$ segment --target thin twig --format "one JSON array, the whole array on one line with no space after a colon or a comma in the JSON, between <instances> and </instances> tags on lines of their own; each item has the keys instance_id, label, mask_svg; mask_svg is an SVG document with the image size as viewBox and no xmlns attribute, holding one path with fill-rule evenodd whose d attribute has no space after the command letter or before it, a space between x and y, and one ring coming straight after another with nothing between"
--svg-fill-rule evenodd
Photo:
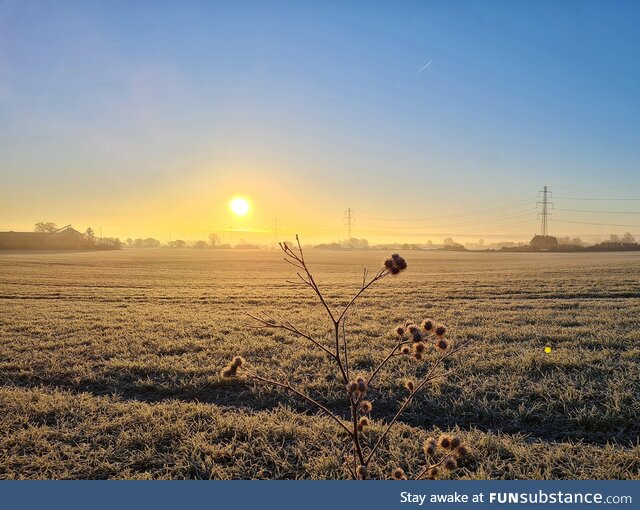
<instances>
[{"instance_id":1,"label":"thin twig","mask_svg":"<svg viewBox=\"0 0 640 510\"><path fill-rule=\"evenodd\" d=\"M353 427L353 431L352 436L354 444L355 450L361 465L365 465L364 455L361 447L359 435L358 424L357 401L351 400L351 410Z\"/></svg>"},{"instance_id":2,"label":"thin twig","mask_svg":"<svg viewBox=\"0 0 640 510\"><path fill-rule=\"evenodd\" d=\"M398 349L404 344L410 343L406 341L402 341L397 343L385 359L384 358L369 377L367 381L367 386L369 386L382 367L387 363Z\"/></svg>"},{"instance_id":3,"label":"thin twig","mask_svg":"<svg viewBox=\"0 0 640 510\"><path fill-rule=\"evenodd\" d=\"M346 333L346 324L348 317L347 315L342 322L343 349L344 353L344 364L347 380L349 380L349 372L348 351Z\"/></svg>"},{"instance_id":4,"label":"thin twig","mask_svg":"<svg viewBox=\"0 0 640 510\"><path fill-rule=\"evenodd\" d=\"M429 471L433 469L438 467L444 463L447 458L446 456L437 463L432 465L427 466L419 472L415 479L419 480Z\"/></svg>"},{"instance_id":5,"label":"thin twig","mask_svg":"<svg viewBox=\"0 0 640 510\"><path fill-rule=\"evenodd\" d=\"M345 307L340 315L337 320L339 322L348 311L352 305L363 292L376 282L391 273L385 268L382 268L368 283L364 284L361 289L357 292Z\"/></svg>"},{"instance_id":6,"label":"thin twig","mask_svg":"<svg viewBox=\"0 0 640 510\"><path fill-rule=\"evenodd\" d=\"M386 428L382 435L380 436L372 449L366 459L366 463L368 463L375 453L397 420L404 410L413 399L414 397L422 388L426 384L438 376L432 376L435 371L441 364L446 359L457 352L469 343L468 341L440 357L434 364L428 372L425 377L418 385L408 396Z\"/></svg>"},{"instance_id":7,"label":"thin twig","mask_svg":"<svg viewBox=\"0 0 640 510\"><path fill-rule=\"evenodd\" d=\"M352 433L347 426L343 423L341 419L331 412L328 408L321 404L311 397L298 390L290 385L289 382L285 383L265 378L245 369L244 371L252 378L263 382L269 384L286 389L286 390L290 391L314 405L321 410L335 421L352 437Z\"/></svg>"},{"instance_id":8,"label":"thin twig","mask_svg":"<svg viewBox=\"0 0 640 510\"><path fill-rule=\"evenodd\" d=\"M272 323L269 319L264 319L260 317L247 313L248 316L257 321L261 323L264 327L276 329L283 329L297 335L310 341L315 345L321 349L333 358L335 358L334 353L314 339L314 338L300 330L288 321L286 324L275 322L275 319Z\"/></svg>"}]
</instances>

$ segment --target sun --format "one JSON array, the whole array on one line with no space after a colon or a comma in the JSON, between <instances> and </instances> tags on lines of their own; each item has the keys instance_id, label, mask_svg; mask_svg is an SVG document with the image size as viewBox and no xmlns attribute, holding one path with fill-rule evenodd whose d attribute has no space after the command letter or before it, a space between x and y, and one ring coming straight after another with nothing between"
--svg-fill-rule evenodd
<instances>
[{"instance_id":1,"label":"sun","mask_svg":"<svg viewBox=\"0 0 640 510\"><path fill-rule=\"evenodd\" d=\"M229 207L234 214L238 216L244 216L248 214L250 207L249 201L245 198L241 197L235 197L229 202Z\"/></svg>"}]
</instances>

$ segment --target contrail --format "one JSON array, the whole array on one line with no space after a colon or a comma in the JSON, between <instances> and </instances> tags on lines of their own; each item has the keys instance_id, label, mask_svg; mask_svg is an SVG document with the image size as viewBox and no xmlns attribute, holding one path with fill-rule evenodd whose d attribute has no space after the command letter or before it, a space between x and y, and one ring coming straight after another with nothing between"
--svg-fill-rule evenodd
<instances>
[{"instance_id":1,"label":"contrail","mask_svg":"<svg viewBox=\"0 0 640 510\"><path fill-rule=\"evenodd\" d=\"M428 67L432 64L432 60L425 64L425 65L421 67L417 74L419 74L425 70Z\"/></svg>"}]
</instances>

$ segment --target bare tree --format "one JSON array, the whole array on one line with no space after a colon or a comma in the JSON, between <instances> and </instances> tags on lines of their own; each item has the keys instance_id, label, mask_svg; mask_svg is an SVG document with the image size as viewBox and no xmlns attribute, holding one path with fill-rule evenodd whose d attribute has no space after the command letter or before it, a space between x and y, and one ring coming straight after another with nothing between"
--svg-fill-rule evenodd
<instances>
[{"instance_id":1,"label":"bare tree","mask_svg":"<svg viewBox=\"0 0 640 510\"><path fill-rule=\"evenodd\" d=\"M45 233L52 233L56 231L57 230L57 226L55 223L51 222L39 222L34 225L34 232Z\"/></svg>"},{"instance_id":2,"label":"bare tree","mask_svg":"<svg viewBox=\"0 0 640 510\"><path fill-rule=\"evenodd\" d=\"M622 237L622 241L620 241L624 244L634 244L636 241L634 237L630 232L626 232Z\"/></svg>"},{"instance_id":3,"label":"bare tree","mask_svg":"<svg viewBox=\"0 0 640 510\"><path fill-rule=\"evenodd\" d=\"M88 227L85 232L84 235L85 237L88 241L93 243L95 240L95 234L94 230L90 227Z\"/></svg>"},{"instance_id":4,"label":"bare tree","mask_svg":"<svg viewBox=\"0 0 640 510\"><path fill-rule=\"evenodd\" d=\"M215 248L216 246L220 244L220 237L216 234L211 232L208 236L209 241L210 245L211 248Z\"/></svg>"}]
</instances>

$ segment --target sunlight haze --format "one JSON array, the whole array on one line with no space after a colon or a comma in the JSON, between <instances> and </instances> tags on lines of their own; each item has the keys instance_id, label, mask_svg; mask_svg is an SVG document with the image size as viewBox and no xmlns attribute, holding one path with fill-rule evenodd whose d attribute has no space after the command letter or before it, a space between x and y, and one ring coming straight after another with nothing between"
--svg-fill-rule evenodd
<instances>
[{"instance_id":1,"label":"sunlight haze","mask_svg":"<svg viewBox=\"0 0 640 510\"><path fill-rule=\"evenodd\" d=\"M309 242L335 241L346 237L345 210L353 209L352 236L375 242L439 242L442 237L527 240L540 229L536 205L542 185L551 187L555 204L549 230L555 235L605 236L612 232L640 233L639 59L638 7L630 2L615 10L594 2L575 3L571 10L546 2L422 2L383 5L378 3L198 2L164 4L161 10L154 3L9 1L0 6L0 230L31 230L38 220L100 229L108 236L204 239L211 232L230 237L238 230L246 240L268 244L300 233ZM248 197L251 205L243 215L228 206L234 196Z\"/></svg>"}]
</instances>

